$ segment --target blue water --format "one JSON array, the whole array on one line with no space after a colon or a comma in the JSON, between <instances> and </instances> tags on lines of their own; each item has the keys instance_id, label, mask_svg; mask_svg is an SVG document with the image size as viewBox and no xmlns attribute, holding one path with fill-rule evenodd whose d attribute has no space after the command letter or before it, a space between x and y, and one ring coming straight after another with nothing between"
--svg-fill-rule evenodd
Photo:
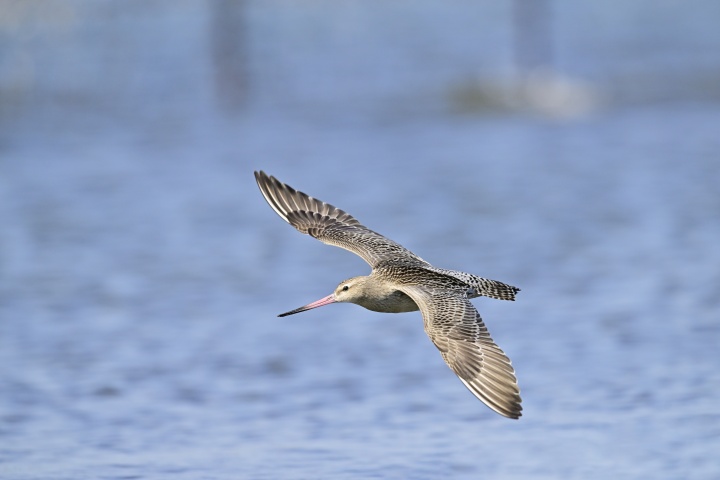
<instances>
[{"instance_id":1,"label":"blue water","mask_svg":"<svg viewBox=\"0 0 720 480\"><path fill-rule=\"evenodd\" d=\"M565 75L582 77L600 91L596 106L583 114L478 104L457 108L455 90L471 78L507 76L510 64L508 5L461 2L457 9L432 3L247 3L247 86L241 106L228 110L214 98L207 50L208 9L198 1L94 7L79 1L67 3L87 16L11 17L52 27L34 34L6 26L10 51L35 61L34 81L10 97L10 60L0 80L6 110L0 123L0 479L475 478L653 478L712 479L720 477L720 188L720 111L714 79L720 65L715 3L705 1L702 12L664 4L642 23L645 2L586 10L564 1L556 4L557 63ZM341 279L369 272L363 260L294 232L267 206L254 183L252 171L261 168L291 185L343 209L439 267L464 270L521 287L517 301L474 300L495 339L513 360L523 395L524 416L516 422L495 415L472 396L446 366L423 331L420 313L378 314L353 305L335 305L283 319L275 315L327 295ZM53 39L69 48L65 66L53 54ZM482 40L497 42L497 49L477 49Z\"/></svg>"}]
</instances>

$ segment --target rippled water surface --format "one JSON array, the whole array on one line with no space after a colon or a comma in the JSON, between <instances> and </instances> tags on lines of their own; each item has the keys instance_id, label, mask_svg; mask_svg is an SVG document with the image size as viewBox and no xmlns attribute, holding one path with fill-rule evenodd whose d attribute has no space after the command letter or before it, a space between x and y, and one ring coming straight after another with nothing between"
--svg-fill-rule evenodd
<instances>
[{"instance_id":1,"label":"rippled water surface","mask_svg":"<svg viewBox=\"0 0 720 480\"><path fill-rule=\"evenodd\" d=\"M583 116L566 118L539 113L453 109L437 91L463 69L452 66L471 57L479 33L453 10L425 6L406 19L399 5L376 12L279 4L276 9L249 4L250 99L232 114L220 113L201 90L205 56L191 50L184 66L199 68L197 79L171 61L157 81L140 78L137 91L116 85L119 98L98 109L62 100L23 98L16 117L2 119L0 162L0 479L469 478L654 478L711 479L720 477L720 192L720 104L705 97L608 104ZM275 315L329 294L340 280L369 272L361 259L296 233L267 206L254 184L253 169L263 169L295 187L346 210L437 266L464 270L519 286L522 290L514 303L481 298L474 301L497 342L512 357L522 391L524 415L518 422L499 417L474 398L445 365L423 331L420 313L378 314L344 303L281 319ZM598 63L620 74L636 52L617 52L606 42L626 24L608 20L611 12L596 11L607 27L582 38L599 49ZM185 2L162 25L188 27L177 48L199 43L196 2ZM720 43L717 33L679 36L678 48L649 69L681 57L685 68L696 58L684 47ZM582 29L558 13L564 63L582 72L591 61L572 55L569 39ZM121 15L111 22L113 38L128 38L134 28L153 39L149 25ZM673 11L655 15L636 35L654 39ZM410 29L443 20L448 28L427 31ZM720 61L701 49L689 49L717 68ZM77 38L95 38L95 27L82 24ZM464 5L477 17L503 12ZM502 35L503 29L488 20L484 35ZM365 25L381 18L379 39ZM96 85L87 87L93 99L107 95ZM510 51L482 54L482 64ZM403 33L389 49L393 26ZM339 61L345 48L360 56ZM168 104L156 99L168 84ZM386 70L400 58L397 77ZM56 95L38 82L39 95ZM619 65L604 65L616 54Z\"/></svg>"}]
</instances>

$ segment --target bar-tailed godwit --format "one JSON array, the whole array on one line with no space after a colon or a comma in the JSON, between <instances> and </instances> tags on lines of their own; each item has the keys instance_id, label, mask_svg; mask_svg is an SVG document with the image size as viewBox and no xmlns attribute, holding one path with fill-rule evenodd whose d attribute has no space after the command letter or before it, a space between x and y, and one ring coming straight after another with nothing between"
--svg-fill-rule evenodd
<instances>
[{"instance_id":1,"label":"bar-tailed godwit","mask_svg":"<svg viewBox=\"0 0 720 480\"><path fill-rule=\"evenodd\" d=\"M352 302L373 311L393 313L421 310L425 330L447 364L473 394L493 410L503 416L516 419L522 415L521 398L511 361L491 338L485 325L470 299L480 296L513 301L519 288L463 272L436 268L397 243L367 228L345 211L307 195L260 171L255 173L256 180L264 197L278 215L302 233L308 234L324 243L344 248L362 257L372 268L371 275L354 277L341 282L332 294L317 301L280 315L281 317L337 302Z\"/></svg>"}]
</instances>

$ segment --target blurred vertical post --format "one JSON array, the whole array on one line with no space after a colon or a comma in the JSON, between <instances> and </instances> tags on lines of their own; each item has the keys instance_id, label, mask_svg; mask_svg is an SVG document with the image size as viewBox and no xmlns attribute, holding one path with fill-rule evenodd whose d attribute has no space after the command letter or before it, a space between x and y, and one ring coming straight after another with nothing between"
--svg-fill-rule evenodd
<instances>
[{"instance_id":1,"label":"blurred vertical post","mask_svg":"<svg viewBox=\"0 0 720 480\"><path fill-rule=\"evenodd\" d=\"M519 73L523 76L540 69L549 70L553 63L552 9L550 0L513 0L513 19L515 60Z\"/></svg>"},{"instance_id":2,"label":"blurred vertical post","mask_svg":"<svg viewBox=\"0 0 720 480\"><path fill-rule=\"evenodd\" d=\"M211 43L214 70L216 103L224 110L231 112L239 110L246 99L248 87L248 75L246 68L245 21L244 14L245 0L211 0Z\"/></svg>"}]
</instances>

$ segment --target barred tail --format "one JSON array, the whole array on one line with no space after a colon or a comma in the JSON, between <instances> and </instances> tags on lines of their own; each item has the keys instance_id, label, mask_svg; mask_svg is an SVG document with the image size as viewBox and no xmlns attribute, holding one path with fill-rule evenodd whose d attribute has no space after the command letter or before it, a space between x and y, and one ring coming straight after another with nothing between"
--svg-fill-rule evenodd
<instances>
[{"instance_id":1,"label":"barred tail","mask_svg":"<svg viewBox=\"0 0 720 480\"><path fill-rule=\"evenodd\" d=\"M436 272L448 275L461 281L469 286L471 290L468 293L469 298L474 298L480 296L484 296L496 299L514 301L516 293L520 291L519 287L512 286L498 281L480 277L464 272L452 270L442 269L431 267Z\"/></svg>"},{"instance_id":2,"label":"barred tail","mask_svg":"<svg viewBox=\"0 0 720 480\"><path fill-rule=\"evenodd\" d=\"M476 281L471 284L475 289L478 296L484 296L496 299L514 301L515 299L515 294L521 290L517 287L513 286L497 281L479 277L475 277Z\"/></svg>"}]
</instances>

